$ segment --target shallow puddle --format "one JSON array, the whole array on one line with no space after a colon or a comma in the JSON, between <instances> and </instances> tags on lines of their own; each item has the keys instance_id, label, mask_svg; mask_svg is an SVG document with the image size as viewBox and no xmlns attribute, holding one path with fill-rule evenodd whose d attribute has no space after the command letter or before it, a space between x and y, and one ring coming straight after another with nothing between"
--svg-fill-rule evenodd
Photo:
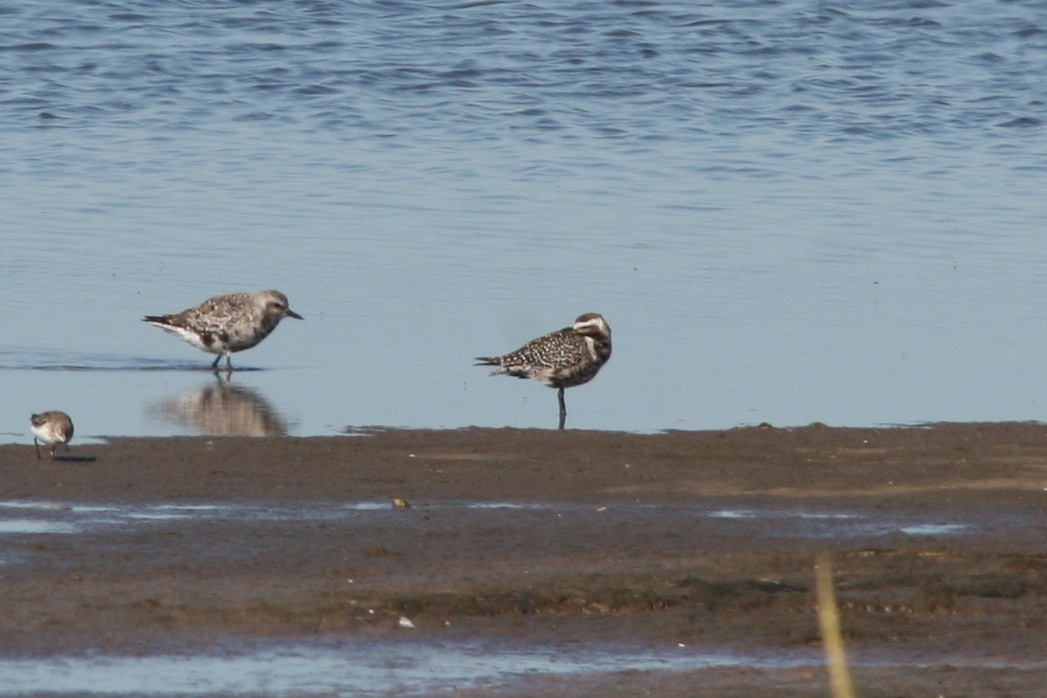
<instances>
[{"instance_id":1,"label":"shallow puddle","mask_svg":"<svg viewBox=\"0 0 1047 698\"><path fill-rule=\"evenodd\" d=\"M847 512L817 512L744 509L721 509L707 513L709 517L742 521L761 521L774 520L780 524L771 535L779 537L828 538L876 537L899 533L909 536L954 536L973 530L974 525L965 523L947 523L878 519L865 513Z\"/></svg>"},{"instance_id":2,"label":"shallow puddle","mask_svg":"<svg viewBox=\"0 0 1047 698\"><path fill-rule=\"evenodd\" d=\"M89 692L93 695L174 695L193 696L242 693L273 695L378 696L442 695L469 688L497 689L523 677L576 675L628 671L684 671L737 666L768 669L807 665L817 661L817 655L764 657L702 652L676 646L661 651L614 649L581 649L576 646L525 648L513 646L454 644L448 645L407 641L403 642L341 643L335 646L291 645L217 655L103 656L0 660L0 676L5 677L0 694Z\"/></svg>"},{"instance_id":3,"label":"shallow puddle","mask_svg":"<svg viewBox=\"0 0 1047 698\"><path fill-rule=\"evenodd\" d=\"M929 537L962 535L975 529L974 524L886 517L863 511L795 511L751 508L715 509L618 504L608 506L550 503L460 502L415 503L411 508L427 512L467 510L478 514L504 518L550 515L561 517L571 516L686 517L733 520L743 527L747 522L758 523L775 522L774 537L808 539L874 537L898 534ZM117 505L86 505L52 501L0 500L0 536L15 534L72 534L134 521L161 525L166 522L220 520L228 519L266 521L333 521L385 515L404 515L390 502L314 503L292 506L260 503L238 504L155 504L139 506Z\"/></svg>"},{"instance_id":4,"label":"shallow puddle","mask_svg":"<svg viewBox=\"0 0 1047 698\"><path fill-rule=\"evenodd\" d=\"M0 520L0 535L11 534L37 534L60 533L75 533L79 530L75 525L66 523L32 519L22 519L16 518Z\"/></svg>"},{"instance_id":5,"label":"shallow puddle","mask_svg":"<svg viewBox=\"0 0 1047 698\"><path fill-rule=\"evenodd\" d=\"M563 646L526 647L488 643L437 643L412 640L400 642L344 642L321 644L268 645L257 649L228 650L210 654L175 654L148 656L70 656L35 659L0 659L0 696L61 694L179 696L239 695L336 696L450 696L462 690L484 690L494 694L525 679L578 676L624 672L687 672L728 668L769 671L821 666L822 656L818 649L764 655L711 652L676 645L657 651L616 647L580 647L575 643ZM1011 661L1002 658L910 657L893 659L883 657L851 663L855 666L910 667L915 670L948 667L1043 671L1045 662Z\"/></svg>"}]
</instances>

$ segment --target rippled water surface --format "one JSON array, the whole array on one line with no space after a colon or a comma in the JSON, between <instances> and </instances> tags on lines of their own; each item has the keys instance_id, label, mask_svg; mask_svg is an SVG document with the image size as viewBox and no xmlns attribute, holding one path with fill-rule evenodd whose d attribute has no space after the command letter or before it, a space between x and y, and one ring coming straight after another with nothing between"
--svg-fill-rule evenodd
<instances>
[{"instance_id":1,"label":"rippled water surface","mask_svg":"<svg viewBox=\"0 0 1047 698\"><path fill-rule=\"evenodd\" d=\"M470 689L496 691L526 678L559 677L627 671L682 671L744 666L767 670L806 666L816 662L809 653L778 657L763 657L695 651L673 646L660 651L611 647L579 652L573 646L568 657L562 647L532 647L422 643L405 640L401 642L344 643L336 647L294 646L271 646L219 655L190 655L70 657L51 659L0 659L0 674L12 678L0 688L0 695L24 695L32 691L72 693L92 687L91 695L203 696L229 694L308 696L446 696Z\"/></svg>"},{"instance_id":2,"label":"rippled water surface","mask_svg":"<svg viewBox=\"0 0 1047 698\"><path fill-rule=\"evenodd\" d=\"M401 642L343 642L336 646L274 645L228 651L221 654L64 657L41 659L0 659L0 673L10 679L0 686L0 695L85 695L108 696L147 695L158 696L267 695L308 696L433 696L456 695L463 690L518 693L520 689L545 681L582 675L647 672L696 672L696 682L701 682L703 670L737 668L750 671L796 670L814 672L821 659L815 650L803 650L762 656L703 651L679 645L654 650L602 645L583 650L572 644L524 648L510 644L422 643L406 639ZM1044 671L1043 662L1016 661L1005 658L914 656L910 655L901 660L857 662L857 666L904 667L914 673L949 666L1006 670L1011 672Z\"/></svg>"},{"instance_id":3,"label":"rippled water surface","mask_svg":"<svg viewBox=\"0 0 1047 698\"><path fill-rule=\"evenodd\" d=\"M73 414L79 436L244 433L332 434L350 425L552 427L557 422L555 393L535 383L487 377L471 357L506 352L591 310L603 312L614 329L614 357L594 382L568 392L568 427L643 431L721 427L747 423L856 425L947 420L1044 419L1047 375L1038 368L1047 345L1046 198L1047 14L1039 3L981 0L966 2L453 2L197 1L171 3L48 1L0 6L0 188L0 300L0 436L28 442L28 413L57 407ZM263 345L235 358L244 370L225 383L205 370L210 357L139 321L143 315L178 311L218 292L282 289L305 322L286 321Z\"/></svg>"}]
</instances>

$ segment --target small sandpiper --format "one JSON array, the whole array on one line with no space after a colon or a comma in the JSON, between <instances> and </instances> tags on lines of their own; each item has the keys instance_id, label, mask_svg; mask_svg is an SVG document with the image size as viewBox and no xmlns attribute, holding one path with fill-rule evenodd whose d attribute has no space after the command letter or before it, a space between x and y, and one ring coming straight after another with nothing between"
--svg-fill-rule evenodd
<instances>
[{"instance_id":1,"label":"small sandpiper","mask_svg":"<svg viewBox=\"0 0 1047 698\"><path fill-rule=\"evenodd\" d=\"M39 447L40 442L51 446L50 455L54 457L57 445L62 444L68 449L68 444L74 433L74 426L69 415L61 411L48 411L38 414L33 414L30 419L31 429L34 436L34 444L38 458L42 458Z\"/></svg>"},{"instance_id":2,"label":"small sandpiper","mask_svg":"<svg viewBox=\"0 0 1047 698\"><path fill-rule=\"evenodd\" d=\"M603 317L597 313L585 313L577 318L572 325L535 339L516 351L502 356L492 357L477 357L478 365L498 366L490 375L505 374L520 378L538 380L544 384L558 389L559 413L559 428L564 429L566 414L564 395L565 388L581 385L595 377L602 366L609 360L612 351L611 330Z\"/></svg>"},{"instance_id":3,"label":"small sandpiper","mask_svg":"<svg viewBox=\"0 0 1047 698\"><path fill-rule=\"evenodd\" d=\"M218 354L211 366L216 371L222 356L226 357L226 371L233 371L230 354L254 347L269 335L284 317L305 319L289 308L288 299L283 293L275 290L265 290L254 294L238 293L213 297L196 306L175 314L159 316L146 316L144 320L178 337L184 341L206 352Z\"/></svg>"}]
</instances>

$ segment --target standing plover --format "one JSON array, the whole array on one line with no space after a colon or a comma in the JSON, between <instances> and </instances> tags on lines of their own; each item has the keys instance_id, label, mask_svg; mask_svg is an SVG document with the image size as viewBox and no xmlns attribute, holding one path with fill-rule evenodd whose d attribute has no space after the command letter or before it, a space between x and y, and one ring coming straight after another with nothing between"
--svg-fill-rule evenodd
<instances>
[{"instance_id":1,"label":"standing plover","mask_svg":"<svg viewBox=\"0 0 1047 698\"><path fill-rule=\"evenodd\" d=\"M564 389L589 382L610 358L612 349L610 327L599 313L587 313L578 317L573 325L537 338L514 352L499 357L477 357L478 365L498 366L490 375L504 374L525 379L535 379L550 387L557 388L560 413L559 428L564 429L566 414Z\"/></svg>"},{"instance_id":2,"label":"standing plover","mask_svg":"<svg viewBox=\"0 0 1047 698\"><path fill-rule=\"evenodd\" d=\"M232 371L230 354L254 347L269 335L284 317L305 319L288 307L288 300L284 294L275 290L266 290L255 294L237 293L213 297L196 306L175 314L159 316L146 316L143 320L175 335L184 341L204 351L218 355L212 365L215 370L223 355L226 359L226 371Z\"/></svg>"},{"instance_id":3,"label":"standing plover","mask_svg":"<svg viewBox=\"0 0 1047 698\"><path fill-rule=\"evenodd\" d=\"M61 411L49 411L38 414L33 414L30 419L31 429L34 436L34 444L38 458L41 459L39 441L51 446L50 454L53 458L57 444L64 444L68 451L68 444L74 433L74 426L69 415Z\"/></svg>"}]
</instances>

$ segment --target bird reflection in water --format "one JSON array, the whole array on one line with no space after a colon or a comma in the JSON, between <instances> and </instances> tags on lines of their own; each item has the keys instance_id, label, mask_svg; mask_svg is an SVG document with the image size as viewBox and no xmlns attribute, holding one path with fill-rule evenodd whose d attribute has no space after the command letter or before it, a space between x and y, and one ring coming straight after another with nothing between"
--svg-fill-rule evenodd
<instances>
[{"instance_id":1,"label":"bird reflection in water","mask_svg":"<svg viewBox=\"0 0 1047 698\"><path fill-rule=\"evenodd\" d=\"M185 392L172 399L160 403L155 409L167 421L188 427L203 434L219 436L281 436L287 434L287 426L275 409L266 399L251 388L233 384L228 374L224 377L216 373L216 381Z\"/></svg>"}]
</instances>

